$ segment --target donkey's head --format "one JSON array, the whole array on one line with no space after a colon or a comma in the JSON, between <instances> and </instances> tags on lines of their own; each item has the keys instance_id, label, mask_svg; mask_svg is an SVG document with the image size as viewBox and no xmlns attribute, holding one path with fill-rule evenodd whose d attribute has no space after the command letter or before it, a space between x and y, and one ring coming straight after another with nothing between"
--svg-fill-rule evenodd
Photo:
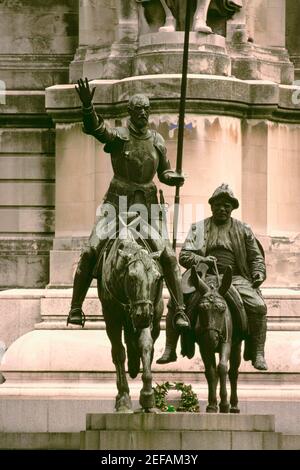
<instances>
[{"instance_id":1,"label":"donkey's head","mask_svg":"<svg viewBox=\"0 0 300 470\"><path fill-rule=\"evenodd\" d=\"M202 334L205 332L210 332L217 340L222 335L224 330L225 314L227 306L224 297L231 284L232 278L232 272L231 267L227 267L220 286L216 285L216 283L212 281L205 282L199 275L193 266L191 277L192 282L197 291L201 296L196 306L197 318L195 325L196 334Z\"/></svg>"}]
</instances>

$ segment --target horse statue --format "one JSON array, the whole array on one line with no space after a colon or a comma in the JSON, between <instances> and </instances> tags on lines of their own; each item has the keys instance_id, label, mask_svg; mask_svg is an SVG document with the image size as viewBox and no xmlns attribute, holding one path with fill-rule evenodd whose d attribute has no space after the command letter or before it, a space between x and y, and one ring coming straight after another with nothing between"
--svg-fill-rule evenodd
<instances>
[{"instance_id":1,"label":"horse statue","mask_svg":"<svg viewBox=\"0 0 300 470\"><path fill-rule=\"evenodd\" d=\"M154 392L152 386L152 380L151 365L154 351L153 346L160 332L160 321L163 311L162 288L162 275L155 259L160 255L151 253L136 241L131 228L123 227L118 236L113 242L108 254L104 253L103 258L97 279L98 295L102 305L103 314L106 326L106 331L110 341L112 358L116 371L116 381L118 393L116 397L115 408L117 412L132 412L132 406L128 383L126 376L125 365L126 354L122 339L123 329L126 344L129 376L134 379L139 373L141 360L143 371L142 376L143 386L140 392L139 402L143 410L147 412L154 407Z\"/></svg>"},{"instance_id":2,"label":"horse statue","mask_svg":"<svg viewBox=\"0 0 300 470\"><path fill-rule=\"evenodd\" d=\"M184 334L182 338L182 354L192 359L195 352L195 342L199 345L200 352L205 368L205 375L208 385L208 404L205 412L212 413L218 412L217 397L217 385L220 378L220 395L219 412L224 413L239 413L237 390L238 371L241 361L241 347L242 341L245 337L245 333L237 321L235 321L224 298L231 285L232 277L231 267L227 267L219 286L217 276L209 276L208 282L201 277L194 266L191 271L191 283L196 289L189 302L187 313L189 314L191 322L191 331ZM227 395L227 374L230 381L231 392L229 405ZM216 363L215 353L219 353L219 364ZM230 365L228 372L228 361Z\"/></svg>"},{"instance_id":3,"label":"horse statue","mask_svg":"<svg viewBox=\"0 0 300 470\"><path fill-rule=\"evenodd\" d=\"M185 27L186 5L187 0L136 0L136 2L142 4L144 8L144 13L145 19L149 25L163 22L163 25L159 27L159 31L164 32L184 31ZM196 32L208 34L212 33L212 28L207 24L208 10L212 9L217 12L218 15L228 18L232 17L235 13L240 11L243 5L242 0L189 0L191 9L191 29Z\"/></svg>"}]
</instances>

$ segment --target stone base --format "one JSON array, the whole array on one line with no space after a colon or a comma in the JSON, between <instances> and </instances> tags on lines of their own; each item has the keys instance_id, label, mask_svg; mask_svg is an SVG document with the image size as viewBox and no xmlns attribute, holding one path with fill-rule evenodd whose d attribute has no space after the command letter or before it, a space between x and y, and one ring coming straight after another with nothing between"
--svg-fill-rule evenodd
<instances>
[{"instance_id":1,"label":"stone base","mask_svg":"<svg viewBox=\"0 0 300 470\"><path fill-rule=\"evenodd\" d=\"M159 450L190 450L194 449L201 450L264 450L279 449L281 444L280 439L280 434L274 432L274 416L213 415L192 413L130 414L122 414L113 414L87 415L87 430L81 434L81 449L86 450L148 450L152 449Z\"/></svg>"},{"instance_id":2,"label":"stone base","mask_svg":"<svg viewBox=\"0 0 300 470\"><path fill-rule=\"evenodd\" d=\"M90 47L78 48L73 62L71 62L69 70L70 74L70 82L75 83L79 78L86 77L90 79L97 79L101 76L101 79L120 79L134 75L132 74L132 64L136 49L136 44L128 44L114 43L111 47L106 46L102 47Z\"/></svg>"},{"instance_id":3,"label":"stone base","mask_svg":"<svg viewBox=\"0 0 300 470\"><path fill-rule=\"evenodd\" d=\"M137 52L133 62L133 69L134 75L162 74L166 73L175 74L181 74L184 36L184 32L160 32L156 33L141 35ZM190 36L189 49L189 59L188 72L202 74L227 76L231 74L230 61L226 51L225 38L218 35L191 32Z\"/></svg>"},{"instance_id":4,"label":"stone base","mask_svg":"<svg viewBox=\"0 0 300 470\"><path fill-rule=\"evenodd\" d=\"M290 60L287 50L284 48L263 48L247 43L243 43L239 44L231 44L229 50L232 68L232 75L242 80L266 80L287 85L292 84L294 80L294 65Z\"/></svg>"},{"instance_id":5,"label":"stone base","mask_svg":"<svg viewBox=\"0 0 300 470\"><path fill-rule=\"evenodd\" d=\"M82 402L78 400L73 402L59 401L52 401L52 407L48 401L48 426L41 426L42 421L46 421L44 413L47 409L40 400L36 401L24 400L18 403L11 400L11 404L4 400L11 414L11 418L16 420L12 429L6 419L2 424L0 432L0 449L13 450L21 449L28 450L96 450L100 449L117 450L159 449L166 450L172 449L176 450L233 449L241 449L258 450L265 449L298 450L300 446L300 436L296 434L283 434L274 430L274 415L229 415L177 413L173 414L137 414L131 415L102 412L96 415L98 406L95 401L86 406L86 414L82 413L82 419L77 423L78 410L83 411ZM40 426L43 430L38 431L38 427L31 426L31 430L22 431L21 419L34 422L37 411L41 413ZM72 426L73 430L68 430L72 420L76 422L76 426ZM13 405L20 412L18 417L12 409ZM28 408L24 416L24 406Z\"/></svg>"}]
</instances>

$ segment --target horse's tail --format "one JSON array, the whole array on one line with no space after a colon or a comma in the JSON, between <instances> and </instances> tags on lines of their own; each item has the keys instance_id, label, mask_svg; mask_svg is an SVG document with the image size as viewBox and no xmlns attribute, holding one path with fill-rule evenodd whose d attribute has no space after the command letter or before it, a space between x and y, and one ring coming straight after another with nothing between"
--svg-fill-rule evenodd
<instances>
[{"instance_id":1,"label":"horse's tail","mask_svg":"<svg viewBox=\"0 0 300 470\"><path fill-rule=\"evenodd\" d=\"M134 379L135 378L136 378L140 370L140 354L138 348L138 344L137 340L133 331L129 332L127 327L126 329L126 326L125 329L124 333L127 352L128 368L128 372L130 377Z\"/></svg>"}]
</instances>

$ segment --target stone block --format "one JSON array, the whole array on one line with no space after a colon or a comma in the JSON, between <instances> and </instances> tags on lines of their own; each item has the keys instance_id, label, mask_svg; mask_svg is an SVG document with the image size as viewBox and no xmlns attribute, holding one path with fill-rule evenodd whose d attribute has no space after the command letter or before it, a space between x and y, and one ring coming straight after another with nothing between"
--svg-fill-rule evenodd
<instances>
[{"instance_id":1,"label":"stone block","mask_svg":"<svg viewBox=\"0 0 300 470\"><path fill-rule=\"evenodd\" d=\"M281 436L279 433L271 432L264 432L263 434L262 432L263 444L263 450L276 450L280 449Z\"/></svg>"},{"instance_id":2,"label":"stone block","mask_svg":"<svg viewBox=\"0 0 300 470\"><path fill-rule=\"evenodd\" d=\"M231 450L231 432L227 431L200 431L196 432L190 431L182 431L182 440L181 449L186 450L191 450L195 449L200 450Z\"/></svg>"},{"instance_id":3,"label":"stone block","mask_svg":"<svg viewBox=\"0 0 300 470\"><path fill-rule=\"evenodd\" d=\"M79 450L80 446L80 438L79 433L7 433L0 433L0 449L11 450Z\"/></svg>"},{"instance_id":4,"label":"stone block","mask_svg":"<svg viewBox=\"0 0 300 470\"><path fill-rule=\"evenodd\" d=\"M51 235L48 237L37 236L33 238L13 238L0 240L1 249L0 268L0 282L1 288L11 288L20 287L24 288L41 287L45 287L49 281L49 254L52 244L52 238Z\"/></svg>"},{"instance_id":5,"label":"stone block","mask_svg":"<svg viewBox=\"0 0 300 470\"><path fill-rule=\"evenodd\" d=\"M100 430L100 439L99 450L117 450L121 449L132 450L142 450L146 449L163 450L181 449L181 433L178 431L174 431L166 433L165 431L157 431L154 433L150 431L108 431Z\"/></svg>"},{"instance_id":6,"label":"stone block","mask_svg":"<svg viewBox=\"0 0 300 470\"><path fill-rule=\"evenodd\" d=\"M16 180L21 179L55 180L55 159L51 156L46 156L40 155L32 156L24 154L26 155L12 156L0 156L0 169L1 179L12 179Z\"/></svg>"},{"instance_id":7,"label":"stone block","mask_svg":"<svg viewBox=\"0 0 300 470\"><path fill-rule=\"evenodd\" d=\"M27 154L31 155L38 154L54 154L55 150L55 134L53 130L45 129L14 129L2 128L0 131L0 153L7 154Z\"/></svg>"},{"instance_id":8,"label":"stone block","mask_svg":"<svg viewBox=\"0 0 300 470\"><path fill-rule=\"evenodd\" d=\"M54 206L55 198L55 187L54 183L48 182L40 182L20 181L16 182L6 181L2 181L0 184L0 197L3 205L28 206Z\"/></svg>"},{"instance_id":9,"label":"stone block","mask_svg":"<svg viewBox=\"0 0 300 470\"><path fill-rule=\"evenodd\" d=\"M0 209L0 231L6 233L16 233L20 232L25 233L54 233L55 229L55 210L40 209L38 208L34 209L20 208L15 209Z\"/></svg>"},{"instance_id":10,"label":"stone block","mask_svg":"<svg viewBox=\"0 0 300 470\"><path fill-rule=\"evenodd\" d=\"M196 413L188 413L178 412L174 414L167 413L151 414L143 414L139 413L124 415L115 413L109 414L89 415L87 421L87 428L91 430L100 430L104 429L113 431L118 430L149 431L155 429L170 431L174 430L189 431L229 431L233 430L240 431L274 431L274 417L271 415L236 415Z\"/></svg>"},{"instance_id":11,"label":"stone block","mask_svg":"<svg viewBox=\"0 0 300 470\"><path fill-rule=\"evenodd\" d=\"M94 431L88 430L84 432L83 443L83 449L81 450L99 450L100 448L100 435L101 431Z\"/></svg>"},{"instance_id":12,"label":"stone block","mask_svg":"<svg viewBox=\"0 0 300 470\"><path fill-rule=\"evenodd\" d=\"M0 408L1 422L0 433L23 433L48 432L48 416L47 407L43 400L37 400L26 403L26 400L15 400L13 403L13 407L10 406L10 403L0 400Z\"/></svg>"},{"instance_id":13,"label":"stone block","mask_svg":"<svg viewBox=\"0 0 300 470\"><path fill-rule=\"evenodd\" d=\"M299 452L300 446L300 436L298 435L293 435L285 434L287 435L282 434L280 440L280 449L283 450L298 450Z\"/></svg>"},{"instance_id":14,"label":"stone block","mask_svg":"<svg viewBox=\"0 0 300 470\"><path fill-rule=\"evenodd\" d=\"M239 432L232 431L231 436L232 441L231 448L233 450L263 450L263 433L259 432L251 432L247 431Z\"/></svg>"},{"instance_id":15,"label":"stone block","mask_svg":"<svg viewBox=\"0 0 300 470\"><path fill-rule=\"evenodd\" d=\"M50 285L53 286L67 285L72 286L73 282L74 275L76 270L80 254L80 251L76 251L70 250L66 251L58 250L52 250L50 253Z\"/></svg>"}]
</instances>

